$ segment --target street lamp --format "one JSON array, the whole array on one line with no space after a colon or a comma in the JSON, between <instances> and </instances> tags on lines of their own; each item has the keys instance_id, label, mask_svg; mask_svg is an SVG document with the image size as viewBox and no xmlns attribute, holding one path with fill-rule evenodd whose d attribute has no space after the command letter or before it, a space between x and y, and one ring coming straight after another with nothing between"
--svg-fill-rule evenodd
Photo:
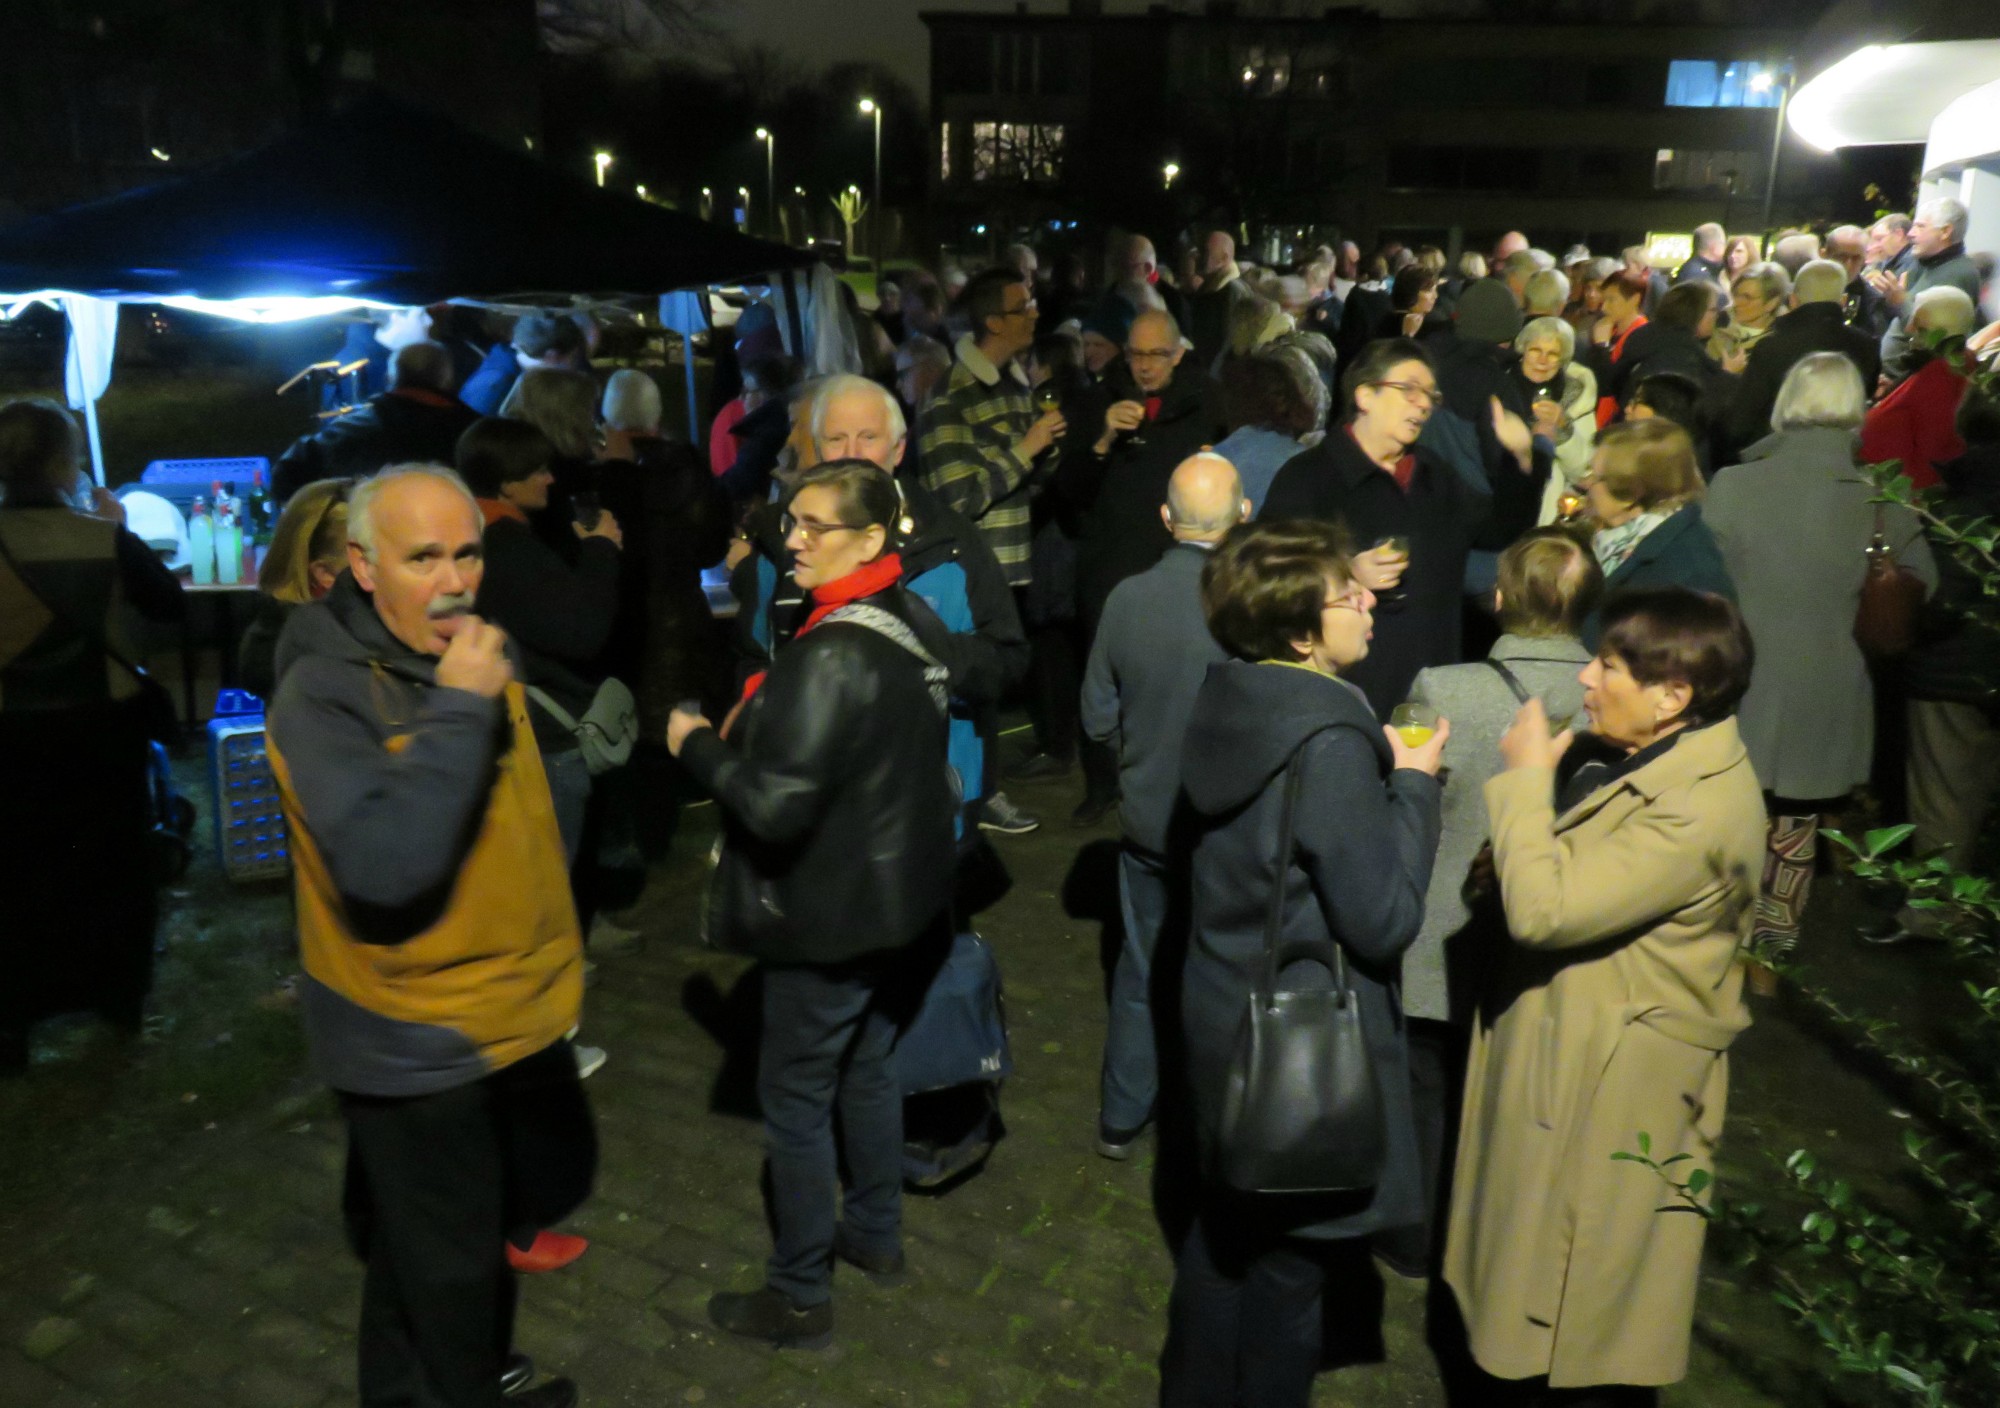
<instances>
[{"instance_id":1,"label":"street lamp","mask_svg":"<svg viewBox=\"0 0 2000 1408\"><path fill-rule=\"evenodd\" d=\"M1167 162L1162 169L1165 187L1170 190L1173 183L1180 173L1181 169L1175 162Z\"/></svg>"},{"instance_id":2,"label":"street lamp","mask_svg":"<svg viewBox=\"0 0 2000 1408\"><path fill-rule=\"evenodd\" d=\"M713 200L712 193L712 188L705 186L701 188L702 206L702 219L712 219L713 209L712 204Z\"/></svg>"},{"instance_id":3,"label":"street lamp","mask_svg":"<svg viewBox=\"0 0 2000 1408\"><path fill-rule=\"evenodd\" d=\"M596 184L601 188L605 186L607 168L613 163L613 155L607 151L600 150L595 153L593 159L596 177Z\"/></svg>"},{"instance_id":4,"label":"street lamp","mask_svg":"<svg viewBox=\"0 0 2000 1408\"><path fill-rule=\"evenodd\" d=\"M872 259L877 280L881 279L883 262L882 237L882 108L870 98L862 98L858 106L860 114L873 116L874 126L874 202L872 240Z\"/></svg>"},{"instance_id":5,"label":"street lamp","mask_svg":"<svg viewBox=\"0 0 2000 1408\"><path fill-rule=\"evenodd\" d=\"M1783 138L1788 108L1795 82L1795 75L1788 64L1781 77L1775 79L1770 69L1761 71L1752 77L1748 85L1750 90L1758 93L1768 92L1775 82L1781 85L1771 146L1762 215L1761 230L1766 236L1770 232Z\"/></svg>"},{"instance_id":6,"label":"street lamp","mask_svg":"<svg viewBox=\"0 0 2000 1408\"><path fill-rule=\"evenodd\" d=\"M642 183L635 186L636 195L643 200L647 198L647 190L645 185Z\"/></svg>"},{"instance_id":7,"label":"street lamp","mask_svg":"<svg viewBox=\"0 0 2000 1408\"><path fill-rule=\"evenodd\" d=\"M747 187L739 186L738 194L742 202L742 206L744 217L742 224L747 231L749 224L749 216L750 194Z\"/></svg>"},{"instance_id":8,"label":"street lamp","mask_svg":"<svg viewBox=\"0 0 2000 1408\"><path fill-rule=\"evenodd\" d=\"M774 196L774 134L766 128L760 126L755 133L756 137L766 145L767 164L766 197L766 219L776 224L776 208ZM769 233L776 234L774 229Z\"/></svg>"}]
</instances>

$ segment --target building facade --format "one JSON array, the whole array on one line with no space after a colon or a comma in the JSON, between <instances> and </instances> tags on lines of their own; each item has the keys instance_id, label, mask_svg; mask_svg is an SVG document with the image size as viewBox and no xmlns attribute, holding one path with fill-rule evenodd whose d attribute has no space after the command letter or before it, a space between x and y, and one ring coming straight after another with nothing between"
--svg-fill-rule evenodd
<instances>
[{"instance_id":1,"label":"building facade","mask_svg":"<svg viewBox=\"0 0 2000 1408\"><path fill-rule=\"evenodd\" d=\"M1760 228L1779 105L1799 31L1731 25L1388 18L1359 6L1285 15L1214 0L1196 13L1161 5L1141 14L1105 14L1089 0L1073 0L1067 13L926 13L932 52L933 196L942 222L997 222L1023 228L1047 218L1171 222L1214 217L1258 231L1337 231L1364 244L1388 238L1481 248L1504 229L1528 229L1545 246L1582 240L1603 249L1715 219L1733 230ZM1805 218L1791 185L1806 186L1815 172L1788 152L1773 219Z\"/></svg>"}]
</instances>

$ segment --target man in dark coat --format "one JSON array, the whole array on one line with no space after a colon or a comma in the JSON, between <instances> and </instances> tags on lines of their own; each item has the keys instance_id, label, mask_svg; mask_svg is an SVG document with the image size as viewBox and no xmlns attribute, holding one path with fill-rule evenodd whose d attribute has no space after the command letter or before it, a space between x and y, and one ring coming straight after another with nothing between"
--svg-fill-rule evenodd
<instances>
[{"instance_id":1,"label":"man in dark coat","mask_svg":"<svg viewBox=\"0 0 2000 1408\"><path fill-rule=\"evenodd\" d=\"M1112 384L1098 434L1088 453L1063 465L1073 499L1090 505L1078 547L1078 606L1087 649L1111 593L1118 583L1153 566L1172 540L1158 513L1174 468L1190 455L1221 438L1212 381L1185 361L1186 345L1171 315L1152 309L1135 318L1127 343L1123 375ZM1093 825L1116 801L1115 760L1099 746L1083 747L1087 795L1072 817L1080 825Z\"/></svg>"},{"instance_id":2,"label":"man in dark coat","mask_svg":"<svg viewBox=\"0 0 2000 1408\"><path fill-rule=\"evenodd\" d=\"M1732 464L1742 449L1771 432L1770 416L1786 374L1806 355L1824 350L1845 355L1859 371L1865 394L1873 389L1881 371L1876 341L1844 320L1848 278L1842 266L1830 260L1816 260L1804 265L1794 283L1789 311L1777 320L1769 332L1752 345L1730 407L1717 464Z\"/></svg>"},{"instance_id":3,"label":"man in dark coat","mask_svg":"<svg viewBox=\"0 0 2000 1408\"><path fill-rule=\"evenodd\" d=\"M1943 286L1960 288L1978 306L1982 279L1966 248L1968 213L1966 206L1956 199L1941 196L1923 203L1909 229L1910 266L1898 275L1886 269L1870 278L1871 286L1882 296L1894 319L1882 342L1882 363L1895 376L1909 344L1908 325L1917 295L1929 288Z\"/></svg>"},{"instance_id":4,"label":"man in dark coat","mask_svg":"<svg viewBox=\"0 0 2000 1408\"><path fill-rule=\"evenodd\" d=\"M524 371L536 368L582 370L587 359L586 337L582 324L572 317L555 314L529 314L516 321L508 342L493 345L482 364L465 381L460 398L479 415L496 415Z\"/></svg>"},{"instance_id":5,"label":"man in dark coat","mask_svg":"<svg viewBox=\"0 0 2000 1408\"><path fill-rule=\"evenodd\" d=\"M1723 262L1726 246L1726 232L1720 224L1706 223L1696 227L1692 235L1694 252L1675 274L1673 282L1677 284L1696 280L1721 285L1723 277Z\"/></svg>"},{"instance_id":6,"label":"man in dark coat","mask_svg":"<svg viewBox=\"0 0 2000 1408\"><path fill-rule=\"evenodd\" d=\"M1414 342L1396 338L1371 345L1346 379L1352 419L1280 469L1259 512L1261 519L1310 518L1342 522L1354 547L1356 576L1380 598L1374 617L1375 636L1368 655L1344 674L1383 719L1404 700L1419 669L1461 662L1462 598L1467 555L1492 518L1493 502L1416 441L1441 396L1430 356ZM1517 464L1532 466L1531 435L1519 419L1494 409L1497 430Z\"/></svg>"},{"instance_id":7,"label":"man in dark coat","mask_svg":"<svg viewBox=\"0 0 2000 1408\"><path fill-rule=\"evenodd\" d=\"M1256 296L1243 281L1236 260L1234 238L1225 230L1211 231L1203 246L1202 284L1191 300L1192 326L1184 329L1192 343L1197 365L1204 372L1211 372L1227 346L1230 327L1238 307Z\"/></svg>"},{"instance_id":8,"label":"man in dark coat","mask_svg":"<svg viewBox=\"0 0 2000 1408\"><path fill-rule=\"evenodd\" d=\"M293 444L279 460L272 477L272 496L281 503L305 484L327 478L362 478L394 463L452 463L458 436L478 417L451 394L452 365L448 349L428 340L408 343L397 349L390 363L390 389Z\"/></svg>"}]
</instances>

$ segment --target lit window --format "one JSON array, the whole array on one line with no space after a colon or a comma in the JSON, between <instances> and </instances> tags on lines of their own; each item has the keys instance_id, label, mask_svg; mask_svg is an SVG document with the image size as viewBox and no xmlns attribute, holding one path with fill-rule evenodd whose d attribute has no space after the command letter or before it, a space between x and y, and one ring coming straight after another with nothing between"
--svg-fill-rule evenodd
<instances>
[{"instance_id":1,"label":"lit window","mask_svg":"<svg viewBox=\"0 0 2000 1408\"><path fill-rule=\"evenodd\" d=\"M972 125L971 179L976 182L1056 183L1061 180L1065 130L1062 125L997 122L977 122Z\"/></svg>"},{"instance_id":2,"label":"lit window","mask_svg":"<svg viewBox=\"0 0 2000 1408\"><path fill-rule=\"evenodd\" d=\"M1664 105L1671 107L1731 107L1774 108L1779 105L1781 89L1788 70L1785 65L1760 63L1746 60L1724 62L1691 59L1670 61Z\"/></svg>"}]
</instances>

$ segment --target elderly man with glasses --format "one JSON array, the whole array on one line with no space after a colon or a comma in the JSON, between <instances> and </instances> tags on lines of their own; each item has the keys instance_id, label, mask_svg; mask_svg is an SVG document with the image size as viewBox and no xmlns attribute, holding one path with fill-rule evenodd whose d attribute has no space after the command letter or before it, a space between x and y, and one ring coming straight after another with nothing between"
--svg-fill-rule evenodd
<instances>
[{"instance_id":1,"label":"elderly man with glasses","mask_svg":"<svg viewBox=\"0 0 2000 1408\"><path fill-rule=\"evenodd\" d=\"M1073 453L1065 459L1057 489L1083 508L1078 564L1078 604L1087 652L1113 587L1157 564L1172 539L1159 513L1173 472L1181 462L1222 437L1215 384L1189 360L1184 333L1170 314L1157 308L1140 314L1131 325L1121 367L1108 377L1103 395L1109 400L1088 453ZM1116 801L1116 759L1100 745L1085 745L1086 797L1072 817L1078 825L1095 825Z\"/></svg>"},{"instance_id":2,"label":"elderly man with glasses","mask_svg":"<svg viewBox=\"0 0 2000 1408\"><path fill-rule=\"evenodd\" d=\"M1276 474L1260 511L1259 520L1295 518L1342 522L1354 547L1355 576L1378 596L1371 649L1342 676L1361 689L1383 720L1406 697L1419 669L1461 663L1461 601L1467 556L1492 516L1492 501L1417 440L1441 398L1431 356L1407 338L1371 343L1346 378L1346 423L1331 430L1321 444L1295 457ZM1531 432L1495 401L1491 407L1493 433L1501 446L1524 469L1534 461Z\"/></svg>"}]
</instances>

